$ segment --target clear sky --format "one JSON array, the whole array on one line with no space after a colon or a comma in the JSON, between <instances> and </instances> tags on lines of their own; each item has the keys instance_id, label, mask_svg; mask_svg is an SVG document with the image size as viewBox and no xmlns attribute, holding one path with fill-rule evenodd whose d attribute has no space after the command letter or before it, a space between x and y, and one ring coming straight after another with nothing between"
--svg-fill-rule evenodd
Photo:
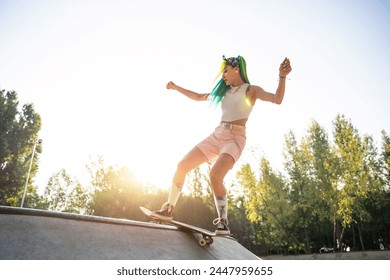
<instances>
[{"instance_id":1,"label":"clear sky","mask_svg":"<svg viewBox=\"0 0 390 280\"><path fill-rule=\"evenodd\" d=\"M21 104L32 103L42 118L42 128L39 137L43 139L43 146L36 183L40 190L44 188L50 176L64 167L72 176L82 177L90 157L101 155L108 164L120 167L126 165L143 180L167 189L178 160L199 141L209 134L219 122L220 109L210 109L208 102L194 102L164 87L171 80L184 87L201 93L210 92L223 55L232 56L242 55L246 60L250 82L272 92L276 90L279 65L285 57L289 57L293 68L288 80L284 103L280 106L262 102L256 104L248 124L247 148L236 166L264 155L276 169L282 170L284 135L291 129L300 139L313 118L331 133L332 123L338 113L344 114L358 128L360 133L372 135L379 147L381 129L390 133L390 97L388 88L390 57L390 1L336 0L324 1L314 0L300 1L230 0L216 1L204 0L184 1L174 0L124 1L114 0L88 1L0 0L0 88L17 92Z\"/></svg>"}]
</instances>

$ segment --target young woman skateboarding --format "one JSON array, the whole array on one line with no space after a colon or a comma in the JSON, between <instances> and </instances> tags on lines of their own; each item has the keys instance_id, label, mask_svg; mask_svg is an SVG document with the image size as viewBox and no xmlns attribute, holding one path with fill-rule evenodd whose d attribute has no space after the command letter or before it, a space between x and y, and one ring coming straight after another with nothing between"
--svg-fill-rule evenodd
<instances>
[{"instance_id":1,"label":"young woman skateboarding","mask_svg":"<svg viewBox=\"0 0 390 280\"><path fill-rule=\"evenodd\" d=\"M215 233L221 235L231 234L228 225L227 208L228 204L227 197L227 192L223 182L225 176L239 158L244 148L246 141L246 123L257 100L266 101L281 105L285 91L286 77L292 70L289 59L285 58L279 68L279 82L275 93L271 93L264 90L260 86L251 85L248 79L245 60L242 56L226 58L223 56L221 70L217 77L222 73L222 77L210 93L201 94L181 87L172 82L168 83L166 87L170 90L175 90L195 101L204 101L209 100L215 104L221 104L222 113L221 121L212 134L199 143L190 151L184 157L178 164L174 175L167 202L163 204L161 209L153 212L153 216L162 220L169 220L173 219L172 213L180 195L185 181L186 174L199 165L208 162L213 164L209 175L218 216L214 223L217 227Z\"/></svg>"}]
</instances>

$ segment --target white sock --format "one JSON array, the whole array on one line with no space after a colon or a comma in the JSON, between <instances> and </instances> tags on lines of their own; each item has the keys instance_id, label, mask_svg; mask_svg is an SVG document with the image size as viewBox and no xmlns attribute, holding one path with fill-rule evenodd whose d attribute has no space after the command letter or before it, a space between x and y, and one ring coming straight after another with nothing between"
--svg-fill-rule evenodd
<instances>
[{"instance_id":1,"label":"white sock","mask_svg":"<svg viewBox=\"0 0 390 280\"><path fill-rule=\"evenodd\" d=\"M214 199L218 215L219 218L227 220L227 213L228 207L227 194L223 195L225 196L219 197L218 197L214 195Z\"/></svg>"},{"instance_id":2,"label":"white sock","mask_svg":"<svg viewBox=\"0 0 390 280\"><path fill-rule=\"evenodd\" d=\"M172 184L169 195L168 202L170 205L175 206L178 200L182 190L183 184L179 184L173 183Z\"/></svg>"}]
</instances>

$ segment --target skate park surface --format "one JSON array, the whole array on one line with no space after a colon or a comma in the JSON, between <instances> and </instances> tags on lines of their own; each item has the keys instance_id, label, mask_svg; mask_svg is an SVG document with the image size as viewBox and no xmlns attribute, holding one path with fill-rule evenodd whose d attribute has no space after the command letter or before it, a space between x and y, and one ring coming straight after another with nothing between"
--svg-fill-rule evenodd
<instances>
[{"instance_id":1,"label":"skate park surface","mask_svg":"<svg viewBox=\"0 0 390 280\"><path fill-rule=\"evenodd\" d=\"M0 259L7 260L220 260L251 260L259 258L241 245L233 237L214 237L213 245L199 246L198 241L202 235L182 231L174 226L129 220L57 212L33 209L0 206Z\"/></svg>"},{"instance_id":2,"label":"skate park surface","mask_svg":"<svg viewBox=\"0 0 390 280\"><path fill-rule=\"evenodd\" d=\"M381 251L367 251L347 252L325 253L321 254L319 253L313 254L291 255L279 255L261 256L261 260L390 260L390 251Z\"/></svg>"}]
</instances>

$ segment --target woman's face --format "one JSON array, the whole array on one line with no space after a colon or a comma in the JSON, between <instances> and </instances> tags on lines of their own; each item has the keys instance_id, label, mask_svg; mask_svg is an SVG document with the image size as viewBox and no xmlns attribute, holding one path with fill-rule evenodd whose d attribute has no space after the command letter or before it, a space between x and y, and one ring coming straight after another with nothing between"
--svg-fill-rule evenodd
<instances>
[{"instance_id":1,"label":"woman's face","mask_svg":"<svg viewBox=\"0 0 390 280\"><path fill-rule=\"evenodd\" d=\"M222 75L222 79L224 80L227 85L232 85L237 79L238 76L239 78L239 67L233 67L229 65L227 65L224 70Z\"/></svg>"}]
</instances>

